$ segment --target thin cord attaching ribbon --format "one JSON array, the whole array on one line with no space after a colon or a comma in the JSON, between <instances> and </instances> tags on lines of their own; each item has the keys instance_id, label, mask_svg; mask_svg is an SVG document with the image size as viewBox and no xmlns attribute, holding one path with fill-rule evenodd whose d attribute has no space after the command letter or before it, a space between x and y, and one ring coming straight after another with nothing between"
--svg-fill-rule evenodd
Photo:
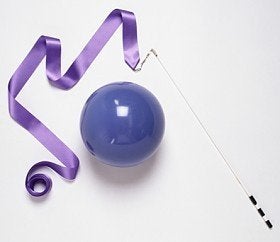
<instances>
[{"instance_id":1,"label":"thin cord attaching ribbon","mask_svg":"<svg viewBox=\"0 0 280 242\"><path fill-rule=\"evenodd\" d=\"M124 60L133 71L140 60L137 39L137 33L136 20L133 13L124 10L114 9L108 16L63 76L61 76L61 44L59 39L45 36L40 37L11 78L8 85L8 95L9 111L12 118L19 124L27 130L61 162L64 166L59 165L48 161L42 161L37 163L31 167L27 174L25 184L27 191L33 196L41 196L50 191L52 184L51 179L44 174L33 174L39 169L43 167L48 167L56 172L61 176L69 180L75 179L79 165L79 159L64 143L41 122L18 102L16 98L20 91L44 58L46 56L46 73L50 84L64 90L71 89L81 78L91 64L121 24L123 25L123 46ZM38 182L44 184L44 190L39 192L33 189Z\"/></svg>"}]
</instances>

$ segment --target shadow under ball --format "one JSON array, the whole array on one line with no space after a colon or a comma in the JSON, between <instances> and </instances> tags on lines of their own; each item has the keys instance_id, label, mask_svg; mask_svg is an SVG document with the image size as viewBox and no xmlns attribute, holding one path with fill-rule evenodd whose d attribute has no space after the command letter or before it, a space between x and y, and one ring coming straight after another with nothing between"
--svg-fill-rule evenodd
<instances>
[{"instance_id":1,"label":"shadow under ball","mask_svg":"<svg viewBox=\"0 0 280 242\"><path fill-rule=\"evenodd\" d=\"M84 107L81 115L80 128L83 141L89 151L99 160L109 165L123 167L133 166L138 164L147 159L155 153L163 137L165 126L164 114L160 104L154 95L149 91L143 87L130 82L119 82L106 85L98 89L88 99Z\"/></svg>"}]
</instances>

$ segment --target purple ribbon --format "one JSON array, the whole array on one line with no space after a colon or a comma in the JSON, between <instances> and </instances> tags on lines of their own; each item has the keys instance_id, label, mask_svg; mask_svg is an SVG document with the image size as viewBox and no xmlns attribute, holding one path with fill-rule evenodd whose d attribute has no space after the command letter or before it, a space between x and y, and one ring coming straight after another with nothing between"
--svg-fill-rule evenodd
<instances>
[{"instance_id":1,"label":"purple ribbon","mask_svg":"<svg viewBox=\"0 0 280 242\"><path fill-rule=\"evenodd\" d=\"M41 122L18 102L15 98L46 55L46 73L49 81L52 85L64 90L72 88L80 79L105 45L121 24L123 24L123 49L125 62L134 70L140 60L138 48L137 37L136 19L133 13L124 10L114 9L108 16L63 76L61 76L61 47L60 40L55 38L45 36L41 36L10 79L8 87L8 93L9 111L12 118L19 124L27 130L43 145L60 161L65 165L63 166L47 161L42 161L37 163L31 167L27 174L25 184L27 191L33 196L41 196L50 191L52 184L51 179L44 174L34 174L37 170L43 167L48 167L56 172L61 176L69 180L73 180L76 176L79 165L79 159L64 143ZM34 188L37 183L42 183L44 186L44 190L40 192L35 191Z\"/></svg>"}]
</instances>

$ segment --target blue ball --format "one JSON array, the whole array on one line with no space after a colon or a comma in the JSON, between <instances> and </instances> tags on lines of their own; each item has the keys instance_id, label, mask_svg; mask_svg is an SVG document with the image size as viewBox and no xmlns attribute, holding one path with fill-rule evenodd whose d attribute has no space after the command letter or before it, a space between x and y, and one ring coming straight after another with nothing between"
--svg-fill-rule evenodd
<instances>
[{"instance_id":1,"label":"blue ball","mask_svg":"<svg viewBox=\"0 0 280 242\"><path fill-rule=\"evenodd\" d=\"M137 165L151 156L157 149L162 139L164 133L165 123L164 114L160 104L154 95L146 89L140 86L130 82L119 82L106 85L97 90L89 97L83 109L81 116L80 128L83 141L89 151L99 160L107 164L114 166L125 167Z\"/></svg>"}]
</instances>

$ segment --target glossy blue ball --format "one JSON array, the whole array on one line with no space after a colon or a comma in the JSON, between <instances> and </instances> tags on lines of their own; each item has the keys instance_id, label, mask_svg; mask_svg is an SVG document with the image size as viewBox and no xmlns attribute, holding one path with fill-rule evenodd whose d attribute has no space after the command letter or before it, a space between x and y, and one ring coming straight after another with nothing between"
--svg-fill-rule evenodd
<instances>
[{"instance_id":1,"label":"glossy blue ball","mask_svg":"<svg viewBox=\"0 0 280 242\"><path fill-rule=\"evenodd\" d=\"M80 126L82 138L88 150L98 159L109 165L122 167L133 166L138 164L151 156L157 149L162 139L164 133L165 123L164 114L159 102L153 94L146 89L136 84L128 82L122 82L118 83L113 83L102 87L96 91L90 96L85 105L82 112Z\"/></svg>"}]
</instances>

